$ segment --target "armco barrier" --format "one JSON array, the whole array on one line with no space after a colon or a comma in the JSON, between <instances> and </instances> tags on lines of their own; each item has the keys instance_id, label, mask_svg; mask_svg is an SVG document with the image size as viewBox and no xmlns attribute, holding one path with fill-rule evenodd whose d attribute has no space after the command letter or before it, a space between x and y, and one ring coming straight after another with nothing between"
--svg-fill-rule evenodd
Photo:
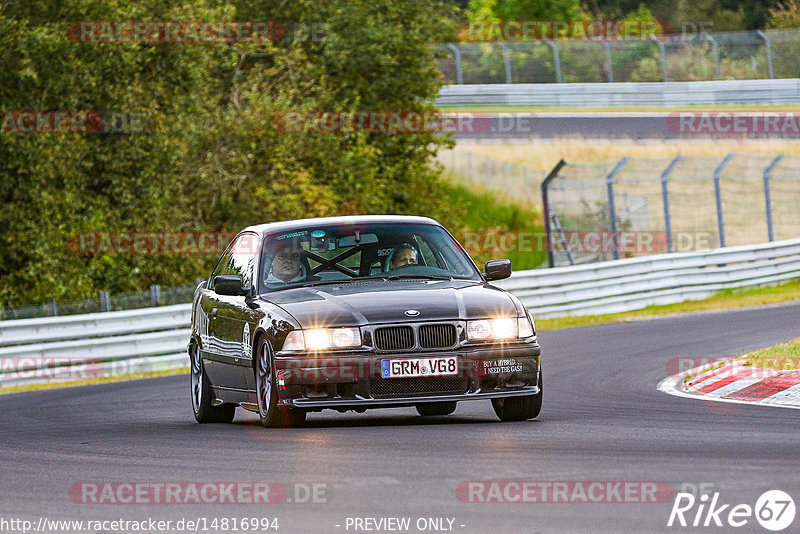
<instances>
[{"instance_id":1,"label":"armco barrier","mask_svg":"<svg viewBox=\"0 0 800 534\"><path fill-rule=\"evenodd\" d=\"M183 368L189 365L186 348L189 337L191 303L169 306L111 312L44 318L0 321L0 389L19 385L52 382L55 375L77 379Z\"/></svg>"},{"instance_id":2,"label":"armco barrier","mask_svg":"<svg viewBox=\"0 0 800 534\"><path fill-rule=\"evenodd\" d=\"M46 342L117 335L185 327L190 323L191 304L179 304L177 305L110 312L41 318L0 321L0 347L37 342Z\"/></svg>"},{"instance_id":3,"label":"armco barrier","mask_svg":"<svg viewBox=\"0 0 800 534\"><path fill-rule=\"evenodd\" d=\"M800 103L800 78L789 79L697 81L693 82L632 82L610 83L567 83L447 85L442 87L436 102L436 106L531 106L586 107L592 108L603 107L658 106L670 107L730 105L780 105Z\"/></svg>"},{"instance_id":4,"label":"armco barrier","mask_svg":"<svg viewBox=\"0 0 800 534\"><path fill-rule=\"evenodd\" d=\"M705 298L722 289L763 285L800 277L800 238L763 244L732 247L703 251L655 255L575 266L515 272L512 277L496 284L517 295L534 316L542 318L624 312L651 306Z\"/></svg>"},{"instance_id":5,"label":"armco barrier","mask_svg":"<svg viewBox=\"0 0 800 534\"><path fill-rule=\"evenodd\" d=\"M800 238L782 241L693 252L665 254L566 267L515 272L512 277L496 283L517 295L537 318L622 312L657 304L665 304L706 297L721 289L762 285L800 277ZM49 381L41 370L52 370L45 362L72 358L89 369L99 366L103 376L148 370L184 368L190 363L185 349L189 339L190 303L175 306L75 316L7 321L0 322L0 388L27 383ZM20 368L20 361L31 363ZM4 361L14 361L15 365L6 365Z\"/></svg>"}]
</instances>

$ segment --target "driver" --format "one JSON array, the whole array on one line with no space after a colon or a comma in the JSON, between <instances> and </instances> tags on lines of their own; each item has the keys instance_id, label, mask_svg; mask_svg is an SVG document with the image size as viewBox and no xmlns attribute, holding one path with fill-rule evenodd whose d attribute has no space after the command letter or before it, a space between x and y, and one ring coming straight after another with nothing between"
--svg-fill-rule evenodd
<instances>
[{"instance_id":1,"label":"driver","mask_svg":"<svg viewBox=\"0 0 800 534\"><path fill-rule=\"evenodd\" d=\"M414 247L410 244L404 243L395 248L389 264L390 270L393 270L406 265L412 265L417 263L417 253Z\"/></svg>"},{"instance_id":2,"label":"driver","mask_svg":"<svg viewBox=\"0 0 800 534\"><path fill-rule=\"evenodd\" d=\"M287 246L277 251L273 257L271 269L266 281L268 283L290 283L306 279L306 270L300 261L302 249Z\"/></svg>"}]
</instances>

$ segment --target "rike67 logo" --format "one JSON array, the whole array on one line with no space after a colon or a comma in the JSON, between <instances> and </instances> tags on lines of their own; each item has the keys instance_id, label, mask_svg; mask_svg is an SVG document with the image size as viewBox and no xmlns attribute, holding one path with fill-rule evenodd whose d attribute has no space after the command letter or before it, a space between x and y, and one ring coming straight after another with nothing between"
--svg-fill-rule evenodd
<instances>
[{"instance_id":1,"label":"rike67 logo","mask_svg":"<svg viewBox=\"0 0 800 534\"><path fill-rule=\"evenodd\" d=\"M780 490L769 490L759 496L754 506L742 503L734 505L720 502L720 492L706 493L697 497L691 493L681 492L677 494L667 523L668 527L676 526L687 527L708 527L712 526L737 528L748 524L754 518L764 528L771 531L782 531L793 523L796 511L795 504L791 496Z\"/></svg>"}]
</instances>

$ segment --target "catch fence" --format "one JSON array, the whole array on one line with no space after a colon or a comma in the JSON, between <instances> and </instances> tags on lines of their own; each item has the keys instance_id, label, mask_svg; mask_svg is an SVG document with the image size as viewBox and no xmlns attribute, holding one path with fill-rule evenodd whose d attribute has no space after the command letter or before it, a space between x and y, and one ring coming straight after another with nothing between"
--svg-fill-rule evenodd
<instances>
[{"instance_id":1,"label":"catch fence","mask_svg":"<svg viewBox=\"0 0 800 534\"><path fill-rule=\"evenodd\" d=\"M559 163L541 185L546 223L549 266L569 265L668 252L681 252L760 243L795 238L800 234L800 156L729 154L723 157L627 158L618 161L584 164Z\"/></svg>"},{"instance_id":2,"label":"catch fence","mask_svg":"<svg viewBox=\"0 0 800 534\"><path fill-rule=\"evenodd\" d=\"M707 33L664 35L642 40L529 40L451 43L439 46L444 56L440 62L440 68L449 84L573 83L602 82L642 82L800 78L800 56L796 52L800 43L800 30L761 30L745 32Z\"/></svg>"}]
</instances>

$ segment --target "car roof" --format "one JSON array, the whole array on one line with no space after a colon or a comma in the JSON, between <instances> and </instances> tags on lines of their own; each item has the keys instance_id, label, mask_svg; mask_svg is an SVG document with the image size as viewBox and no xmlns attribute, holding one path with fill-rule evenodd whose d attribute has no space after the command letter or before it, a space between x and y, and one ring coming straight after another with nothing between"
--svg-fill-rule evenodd
<instances>
[{"instance_id":1,"label":"car roof","mask_svg":"<svg viewBox=\"0 0 800 534\"><path fill-rule=\"evenodd\" d=\"M404 224L426 224L440 226L442 225L430 217L397 215L356 215L354 216L343 216L301 219L284 221L280 221L248 226L242 232L249 231L261 234L291 230L297 228L304 228L310 226L314 226L354 224L389 224L393 223Z\"/></svg>"}]
</instances>

